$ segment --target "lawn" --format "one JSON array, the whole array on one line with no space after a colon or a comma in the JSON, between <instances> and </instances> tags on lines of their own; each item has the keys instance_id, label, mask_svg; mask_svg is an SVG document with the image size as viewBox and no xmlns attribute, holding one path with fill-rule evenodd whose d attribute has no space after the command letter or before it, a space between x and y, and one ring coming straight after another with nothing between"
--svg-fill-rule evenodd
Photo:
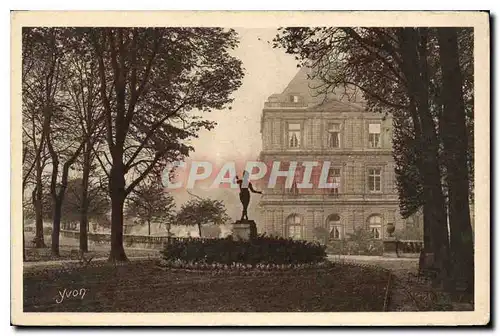
<instances>
[{"instance_id":1,"label":"lawn","mask_svg":"<svg viewBox=\"0 0 500 336\"><path fill-rule=\"evenodd\" d=\"M154 261L137 261L117 266L106 264L94 267L68 269L64 271L53 269L45 270L27 269L24 274L24 311L29 312L45 311L50 312L299 312L345 312L382 311L383 307L388 277L388 272L381 270L364 268L350 265L336 265L328 271L309 270L296 273L241 275L233 275L165 270L158 267ZM85 296L69 297L59 303L61 296L59 292L76 290L82 293L81 289L85 289Z\"/></svg>"}]
</instances>

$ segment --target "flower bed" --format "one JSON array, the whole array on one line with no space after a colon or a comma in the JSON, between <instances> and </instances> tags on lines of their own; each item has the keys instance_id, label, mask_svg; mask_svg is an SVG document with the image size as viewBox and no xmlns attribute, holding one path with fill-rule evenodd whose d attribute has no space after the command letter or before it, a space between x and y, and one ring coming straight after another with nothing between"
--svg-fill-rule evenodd
<instances>
[{"instance_id":1,"label":"flower bed","mask_svg":"<svg viewBox=\"0 0 500 336\"><path fill-rule=\"evenodd\" d=\"M328 261L314 263L300 264L265 264L261 263L257 264L250 264L236 263L228 264L214 263L210 264L205 262L185 262L181 260L161 260L158 266L173 271L202 272L207 272L216 274L220 273L229 274L242 274L253 275L275 273L285 273L306 271L314 269L315 271L326 270L330 269L333 264Z\"/></svg>"},{"instance_id":2,"label":"flower bed","mask_svg":"<svg viewBox=\"0 0 500 336\"><path fill-rule=\"evenodd\" d=\"M297 265L314 264L326 261L325 246L316 243L261 235L249 241L234 240L230 237L226 238L206 240L193 239L178 241L171 241L162 252L163 259L171 265L178 265L178 267L197 265L202 268L206 265L214 265L214 267L232 268L243 268L249 265L253 268L270 268L274 267L291 268Z\"/></svg>"}]
</instances>

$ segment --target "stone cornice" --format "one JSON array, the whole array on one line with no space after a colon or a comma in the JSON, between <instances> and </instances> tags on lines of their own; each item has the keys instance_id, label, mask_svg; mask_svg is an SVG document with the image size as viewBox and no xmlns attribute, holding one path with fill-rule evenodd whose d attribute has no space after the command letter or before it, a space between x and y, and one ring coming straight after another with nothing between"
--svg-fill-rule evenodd
<instances>
[{"instance_id":1,"label":"stone cornice","mask_svg":"<svg viewBox=\"0 0 500 336\"><path fill-rule=\"evenodd\" d=\"M260 152L260 157L265 156L270 156L274 155L281 156L300 156L298 155L307 156L315 155L318 156L329 156L334 155L349 156L353 155L366 156L374 155L372 156L391 156L391 162L392 160L392 148L385 149L378 149L374 150L366 149L345 149L339 150L317 149L286 150L278 150L280 149L272 150L264 150Z\"/></svg>"},{"instance_id":2,"label":"stone cornice","mask_svg":"<svg viewBox=\"0 0 500 336\"><path fill-rule=\"evenodd\" d=\"M260 207L271 206L302 206L324 206L347 205L379 205L398 206L399 204L398 199L354 199L342 200L338 199L332 200L325 199L319 200L295 199L275 199L273 200L262 200L258 203Z\"/></svg>"}]
</instances>

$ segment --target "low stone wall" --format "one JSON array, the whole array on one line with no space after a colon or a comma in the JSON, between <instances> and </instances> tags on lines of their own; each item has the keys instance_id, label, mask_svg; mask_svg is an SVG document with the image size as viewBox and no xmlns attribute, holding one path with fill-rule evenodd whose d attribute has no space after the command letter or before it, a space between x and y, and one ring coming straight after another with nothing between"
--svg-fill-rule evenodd
<instances>
[{"instance_id":1,"label":"low stone wall","mask_svg":"<svg viewBox=\"0 0 500 336\"><path fill-rule=\"evenodd\" d=\"M135 248L139 248L161 250L164 246L169 240L177 240L200 239L204 240L212 238L202 238L180 237L156 236L152 236L134 235L123 234L123 239L124 247ZM110 244L111 238L111 233L88 233L88 239L89 243L93 243L97 245L103 244L107 245ZM79 231L67 230L61 230L61 236L72 239L79 239L80 234Z\"/></svg>"},{"instance_id":2,"label":"low stone wall","mask_svg":"<svg viewBox=\"0 0 500 336\"><path fill-rule=\"evenodd\" d=\"M365 241L361 245L359 241L340 240L338 241L330 241L327 245L327 252L331 254L340 255L356 255L379 256L385 255L388 243L391 243L393 246L391 250L394 254L395 257L405 257L418 258L421 250L423 250L423 240L389 240L391 241L376 240Z\"/></svg>"}]
</instances>

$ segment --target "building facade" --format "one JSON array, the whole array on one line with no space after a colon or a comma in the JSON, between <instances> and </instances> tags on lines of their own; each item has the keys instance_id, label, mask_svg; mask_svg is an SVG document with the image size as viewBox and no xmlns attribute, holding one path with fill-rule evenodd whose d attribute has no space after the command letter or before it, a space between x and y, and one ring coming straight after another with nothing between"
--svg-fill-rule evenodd
<instances>
[{"instance_id":1,"label":"building facade","mask_svg":"<svg viewBox=\"0 0 500 336\"><path fill-rule=\"evenodd\" d=\"M392 119L380 113L367 112L361 99L350 97L340 91L325 97L315 93L306 69L301 69L281 94L271 95L265 103L261 119L262 149L260 160L268 163L279 161L281 170L285 170L291 161L297 161L300 168L305 161L330 162L327 182L331 183L331 187L319 188L313 183L313 188L299 188L302 169L296 169L292 183L287 185L285 178L280 178L274 188L265 188L260 204L263 219L259 228L261 232L299 239L316 240L316 232L328 230L329 240L342 240L357 228L365 228L373 239L381 240L388 235L386 228L388 223L394 224L397 232L408 226L421 227L421 219L419 215L404 220L399 213L392 149ZM316 181L321 174L318 169L312 173L311 181Z\"/></svg>"}]
</instances>

